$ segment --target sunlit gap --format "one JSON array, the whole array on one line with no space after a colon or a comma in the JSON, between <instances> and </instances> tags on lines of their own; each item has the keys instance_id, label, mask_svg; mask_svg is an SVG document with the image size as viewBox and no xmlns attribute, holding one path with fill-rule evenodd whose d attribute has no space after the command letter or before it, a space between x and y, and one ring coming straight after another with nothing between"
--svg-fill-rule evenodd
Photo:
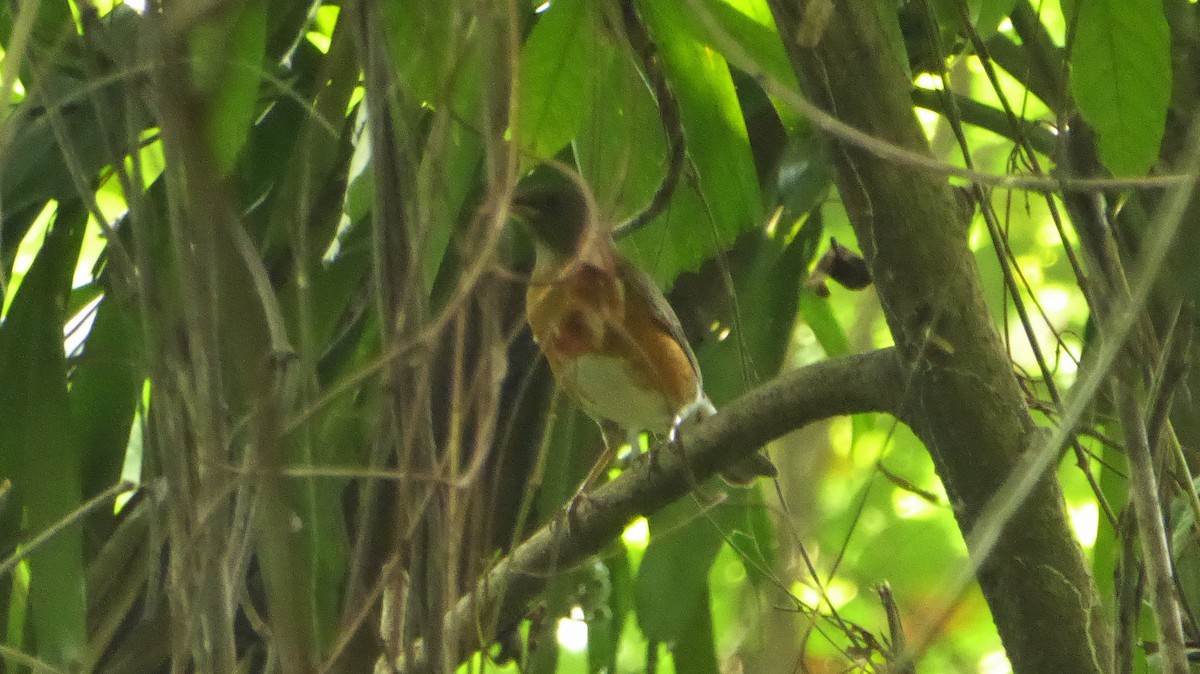
<instances>
[{"instance_id":1,"label":"sunlit gap","mask_svg":"<svg viewBox=\"0 0 1200 674\"><path fill-rule=\"evenodd\" d=\"M803 604L809 607L817 608L831 605L835 610L843 607L858 595L858 586L852 582L839 577L834 577L824 586L824 591L800 581L793 582L790 589L793 596L798 597Z\"/></svg>"},{"instance_id":2,"label":"sunlit gap","mask_svg":"<svg viewBox=\"0 0 1200 674\"><path fill-rule=\"evenodd\" d=\"M137 406L131 426L121 471L121 479L140 487L142 475L143 455L143 416L149 407L151 395L151 382L147 377L143 382L141 397L141 404ZM136 488L118 496L114 504L114 514L118 514L137 492Z\"/></svg>"},{"instance_id":3,"label":"sunlit gap","mask_svg":"<svg viewBox=\"0 0 1200 674\"><path fill-rule=\"evenodd\" d=\"M558 623L556 633L558 643L565 649L572 652L584 652L588 645L588 626L581 606L576 605L571 608L569 617L561 618Z\"/></svg>"},{"instance_id":4,"label":"sunlit gap","mask_svg":"<svg viewBox=\"0 0 1200 674\"><path fill-rule=\"evenodd\" d=\"M13 299L16 295L25 275L28 271L41 248L49 227L57 212L58 202L50 199L35 218L18 245L15 253L5 297L0 308L0 322L6 316Z\"/></svg>"},{"instance_id":5,"label":"sunlit gap","mask_svg":"<svg viewBox=\"0 0 1200 674\"><path fill-rule=\"evenodd\" d=\"M981 657L979 661L977 671L981 674L1009 674L1013 671L1011 665L1004 650L1000 649L988 653Z\"/></svg>"},{"instance_id":6,"label":"sunlit gap","mask_svg":"<svg viewBox=\"0 0 1200 674\"><path fill-rule=\"evenodd\" d=\"M643 549L648 545L649 535L648 520L644 517L639 517L628 525L622 534L622 539L626 546L632 548Z\"/></svg>"},{"instance_id":7,"label":"sunlit gap","mask_svg":"<svg viewBox=\"0 0 1200 674\"><path fill-rule=\"evenodd\" d=\"M1089 501L1068 507L1069 521L1080 545L1087 550L1095 546L1099 524L1099 508L1095 501Z\"/></svg>"}]
</instances>

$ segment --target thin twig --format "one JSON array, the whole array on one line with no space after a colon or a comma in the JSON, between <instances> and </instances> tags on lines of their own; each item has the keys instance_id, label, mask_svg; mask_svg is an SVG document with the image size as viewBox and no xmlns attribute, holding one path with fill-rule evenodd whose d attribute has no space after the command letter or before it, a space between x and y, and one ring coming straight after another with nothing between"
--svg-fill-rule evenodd
<instances>
[{"instance_id":1,"label":"thin twig","mask_svg":"<svg viewBox=\"0 0 1200 674\"><path fill-rule=\"evenodd\" d=\"M1131 477L1130 492L1149 583L1160 640L1160 654L1164 671L1174 674L1187 674L1189 670L1184 643L1181 608L1175 590L1168 543L1150 449L1144 414L1133 382L1140 377L1140 372L1128 371L1114 382L1116 398L1129 451L1129 461Z\"/></svg>"},{"instance_id":2,"label":"thin twig","mask_svg":"<svg viewBox=\"0 0 1200 674\"><path fill-rule=\"evenodd\" d=\"M32 539L19 547L18 551L5 560L0 565L0 578L8 574L23 560L27 558L52 538L71 525L77 522L99 507L107 503L118 496L135 488L135 483L126 480L122 480L87 501L70 513L45 529Z\"/></svg>"}]
</instances>

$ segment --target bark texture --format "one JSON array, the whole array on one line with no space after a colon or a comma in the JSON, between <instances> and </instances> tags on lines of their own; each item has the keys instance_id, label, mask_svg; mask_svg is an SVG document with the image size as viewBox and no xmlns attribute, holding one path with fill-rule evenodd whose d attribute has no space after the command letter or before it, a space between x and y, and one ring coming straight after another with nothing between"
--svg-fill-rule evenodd
<instances>
[{"instance_id":1,"label":"bark texture","mask_svg":"<svg viewBox=\"0 0 1200 674\"><path fill-rule=\"evenodd\" d=\"M927 446L953 504L961 530L966 535L1037 436L1008 356L989 316L967 234L947 181L831 139L828 145L837 185L869 265L905 370L902 415ZM1068 525L1060 489L1051 474L1038 485L1006 527L996 548L980 569L978 578L1016 673L1107 672L1111 662L1111 637L1094 584ZM804 94L833 115L871 136L914 152L929 154L928 144L913 111L909 81L883 22L896 20L873 0L849 0L824 13L820 1L768 0Z\"/></svg>"}]
</instances>

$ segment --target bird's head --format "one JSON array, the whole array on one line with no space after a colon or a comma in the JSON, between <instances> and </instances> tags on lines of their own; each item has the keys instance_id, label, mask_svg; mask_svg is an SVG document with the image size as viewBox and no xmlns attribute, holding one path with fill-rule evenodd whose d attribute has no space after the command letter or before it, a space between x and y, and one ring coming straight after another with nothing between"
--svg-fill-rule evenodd
<instances>
[{"instance_id":1,"label":"bird's head","mask_svg":"<svg viewBox=\"0 0 1200 674\"><path fill-rule=\"evenodd\" d=\"M569 257L577 256L584 246L585 238L595 227L595 205L580 177L575 173L568 174L555 165L541 165L519 183L513 202L513 210L516 217L527 225L540 245L558 255Z\"/></svg>"}]
</instances>

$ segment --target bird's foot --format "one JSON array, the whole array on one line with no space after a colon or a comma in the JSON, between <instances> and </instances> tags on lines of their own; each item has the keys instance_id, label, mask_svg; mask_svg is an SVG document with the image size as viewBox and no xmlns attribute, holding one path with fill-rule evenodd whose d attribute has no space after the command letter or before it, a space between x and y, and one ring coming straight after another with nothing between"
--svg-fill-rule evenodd
<instances>
[{"instance_id":1,"label":"bird's foot","mask_svg":"<svg viewBox=\"0 0 1200 674\"><path fill-rule=\"evenodd\" d=\"M573 522L577 521L579 514L579 509L590 499L582 487L568 500L564 513L567 527L569 529Z\"/></svg>"},{"instance_id":2,"label":"bird's foot","mask_svg":"<svg viewBox=\"0 0 1200 674\"><path fill-rule=\"evenodd\" d=\"M715 415L717 411L709 399L701 394L697 399L683 407L674 415L668 436L668 440L672 445L680 444L683 427L692 423Z\"/></svg>"},{"instance_id":3,"label":"bird's foot","mask_svg":"<svg viewBox=\"0 0 1200 674\"><path fill-rule=\"evenodd\" d=\"M580 521L581 514L590 498L582 486L569 498L552 521L551 526L560 529L565 533L570 533Z\"/></svg>"}]
</instances>

